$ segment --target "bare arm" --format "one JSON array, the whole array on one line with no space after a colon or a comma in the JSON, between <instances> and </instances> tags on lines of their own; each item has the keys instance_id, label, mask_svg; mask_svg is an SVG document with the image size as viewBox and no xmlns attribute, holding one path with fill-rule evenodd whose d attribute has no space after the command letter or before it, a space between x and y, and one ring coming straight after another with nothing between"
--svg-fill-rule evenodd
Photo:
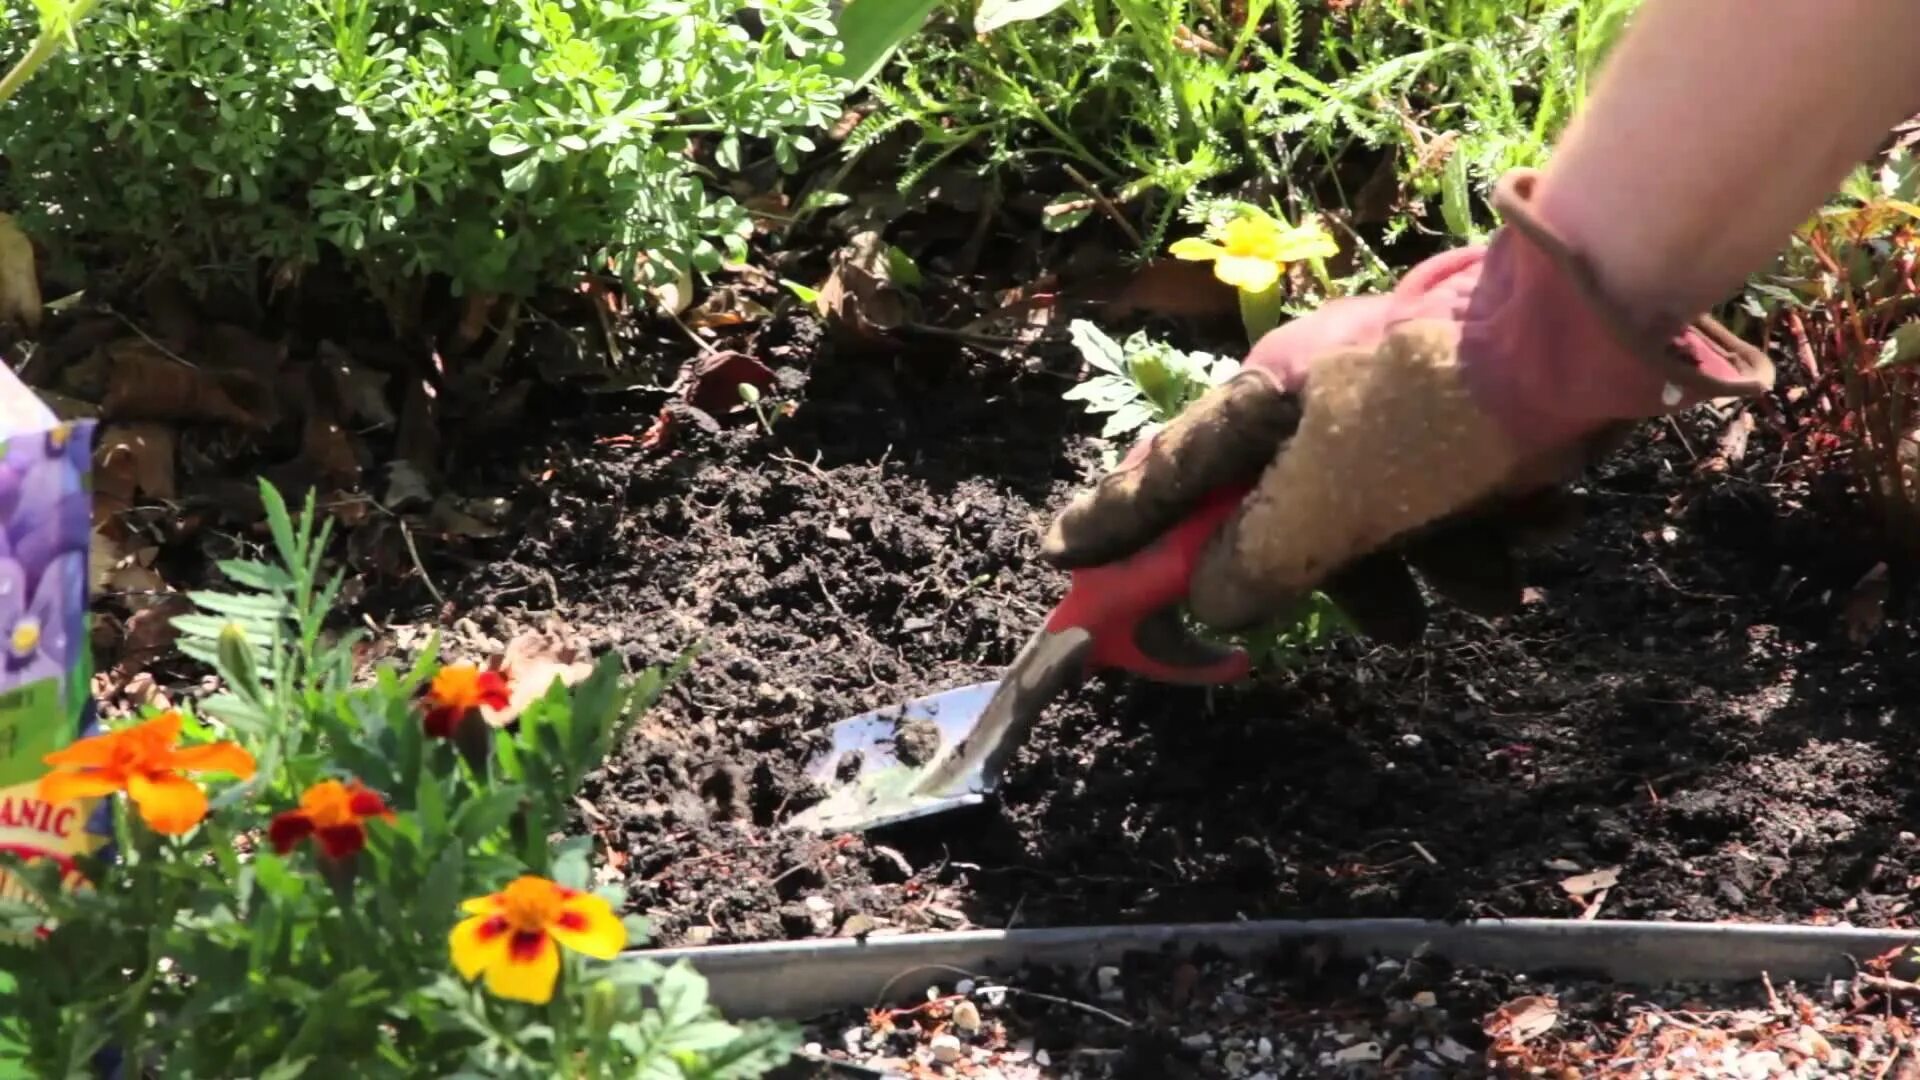
<instances>
[{"instance_id":1,"label":"bare arm","mask_svg":"<svg viewBox=\"0 0 1920 1080\"><path fill-rule=\"evenodd\" d=\"M1909 0L1647 0L1603 69L1594 94L1567 130L1539 181L1539 212L1556 230L1592 259L1611 293L1634 310L1681 319L1717 304L1784 246L1791 231L1806 220L1895 124L1920 109L1920 6Z\"/></svg>"}]
</instances>

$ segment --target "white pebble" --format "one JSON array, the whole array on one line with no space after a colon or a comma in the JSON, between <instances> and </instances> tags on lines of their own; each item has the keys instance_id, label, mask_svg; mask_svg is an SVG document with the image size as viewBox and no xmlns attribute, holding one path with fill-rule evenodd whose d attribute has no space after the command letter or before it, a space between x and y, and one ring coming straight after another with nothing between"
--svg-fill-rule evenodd
<instances>
[{"instance_id":1,"label":"white pebble","mask_svg":"<svg viewBox=\"0 0 1920 1080\"><path fill-rule=\"evenodd\" d=\"M965 1033L972 1034L980 1029L982 1022L978 1008L971 1000L961 1000L953 1009L952 1018L955 1026Z\"/></svg>"},{"instance_id":2,"label":"white pebble","mask_svg":"<svg viewBox=\"0 0 1920 1080\"><path fill-rule=\"evenodd\" d=\"M1214 1046L1214 1038L1211 1034L1203 1032L1185 1037L1182 1041L1183 1045L1190 1049L1206 1049Z\"/></svg>"},{"instance_id":3,"label":"white pebble","mask_svg":"<svg viewBox=\"0 0 1920 1080\"><path fill-rule=\"evenodd\" d=\"M1423 737L1417 733L1410 732L1401 734L1400 739L1403 746L1410 749L1417 748L1423 744Z\"/></svg>"},{"instance_id":4,"label":"white pebble","mask_svg":"<svg viewBox=\"0 0 1920 1080\"><path fill-rule=\"evenodd\" d=\"M808 1042L803 1048L803 1052L808 1055L818 1057L823 1053L823 1048L821 1044L817 1042Z\"/></svg>"},{"instance_id":5,"label":"white pebble","mask_svg":"<svg viewBox=\"0 0 1920 1080\"><path fill-rule=\"evenodd\" d=\"M932 1038L929 1047L935 1060L940 1062L949 1064L958 1060L962 1054L963 1047L958 1037L951 1034L943 1033Z\"/></svg>"},{"instance_id":6,"label":"white pebble","mask_svg":"<svg viewBox=\"0 0 1920 1080\"><path fill-rule=\"evenodd\" d=\"M1043 1048L1036 1051L1034 1055L1034 1060L1037 1065L1043 1068L1048 1067L1052 1064L1051 1057L1047 1051Z\"/></svg>"},{"instance_id":7,"label":"white pebble","mask_svg":"<svg viewBox=\"0 0 1920 1080\"><path fill-rule=\"evenodd\" d=\"M954 989L956 994L967 995L972 993L976 985L973 979L961 979L955 985Z\"/></svg>"},{"instance_id":8,"label":"white pebble","mask_svg":"<svg viewBox=\"0 0 1920 1080\"><path fill-rule=\"evenodd\" d=\"M1099 993L1103 996L1112 994L1115 990L1120 972L1118 968L1113 966L1102 966L1096 969L1096 983Z\"/></svg>"},{"instance_id":9,"label":"white pebble","mask_svg":"<svg viewBox=\"0 0 1920 1080\"><path fill-rule=\"evenodd\" d=\"M1269 1037L1261 1036L1258 1041L1256 1047L1257 1058L1262 1061L1270 1059L1273 1053L1273 1044Z\"/></svg>"},{"instance_id":10,"label":"white pebble","mask_svg":"<svg viewBox=\"0 0 1920 1080\"><path fill-rule=\"evenodd\" d=\"M842 1039L844 1049L851 1057L859 1054L864 1045L866 1033L865 1029L861 1027L850 1027L843 1032Z\"/></svg>"},{"instance_id":11,"label":"white pebble","mask_svg":"<svg viewBox=\"0 0 1920 1080\"><path fill-rule=\"evenodd\" d=\"M1333 1055L1334 1062L1340 1064L1355 1064L1375 1062L1382 1058L1382 1048L1378 1042L1367 1041L1358 1043L1341 1050Z\"/></svg>"}]
</instances>

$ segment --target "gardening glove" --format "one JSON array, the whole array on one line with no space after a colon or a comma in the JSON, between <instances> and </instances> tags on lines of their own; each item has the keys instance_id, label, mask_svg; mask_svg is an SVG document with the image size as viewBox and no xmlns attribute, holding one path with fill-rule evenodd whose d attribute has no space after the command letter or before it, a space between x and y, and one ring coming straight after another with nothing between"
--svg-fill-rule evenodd
<instances>
[{"instance_id":1,"label":"gardening glove","mask_svg":"<svg viewBox=\"0 0 1920 1080\"><path fill-rule=\"evenodd\" d=\"M1041 557L1063 570L1108 563L1143 546L1177 522L1207 493L1229 485L1252 488L1203 553L1190 584L1189 609L1200 622L1230 633L1287 613L1315 589L1323 591L1369 636L1406 641L1423 629L1425 607L1407 567L1419 569L1437 593L1485 615L1513 608L1521 594L1512 548L1565 533L1573 520L1571 495L1561 487L1644 419L1685 409L1706 399L1758 395L1774 384L1770 359L1709 318L1627 311L1607 297L1591 267L1531 211L1536 173L1521 169L1501 178L1493 203L1506 222L1486 244L1451 250L1419 264L1390 293L1337 300L1260 338L1240 373L1193 403L1051 521Z\"/></svg>"}]
</instances>

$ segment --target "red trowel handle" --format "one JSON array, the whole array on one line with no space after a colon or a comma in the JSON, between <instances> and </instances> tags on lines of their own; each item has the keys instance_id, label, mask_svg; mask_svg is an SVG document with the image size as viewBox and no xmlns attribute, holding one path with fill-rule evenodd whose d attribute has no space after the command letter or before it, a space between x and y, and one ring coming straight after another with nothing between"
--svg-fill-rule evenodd
<instances>
[{"instance_id":1,"label":"red trowel handle","mask_svg":"<svg viewBox=\"0 0 1920 1080\"><path fill-rule=\"evenodd\" d=\"M1229 683L1246 677L1251 663L1245 651L1202 641L1179 629L1179 608L1186 597L1193 572L1210 539L1233 512L1250 487L1219 488L1194 507L1185 518L1150 545L1124 559L1072 572L1069 590L1049 616L1044 628L1053 633L1080 627L1093 637L1087 668L1119 668L1157 681L1196 684Z\"/></svg>"}]
</instances>

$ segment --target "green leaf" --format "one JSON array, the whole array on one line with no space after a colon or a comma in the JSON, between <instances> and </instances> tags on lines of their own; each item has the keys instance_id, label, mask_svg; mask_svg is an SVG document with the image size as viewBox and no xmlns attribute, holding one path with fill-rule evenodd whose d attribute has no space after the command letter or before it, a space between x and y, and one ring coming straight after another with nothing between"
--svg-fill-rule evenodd
<instances>
[{"instance_id":1,"label":"green leaf","mask_svg":"<svg viewBox=\"0 0 1920 1080\"><path fill-rule=\"evenodd\" d=\"M1102 437L1111 438L1133 431L1154 419L1154 412L1151 405L1143 401L1135 401L1127 404L1114 412L1103 426Z\"/></svg>"},{"instance_id":2,"label":"green leaf","mask_svg":"<svg viewBox=\"0 0 1920 1080\"><path fill-rule=\"evenodd\" d=\"M238 585L263 591L284 591L294 589L296 582L283 568L246 560L224 560L215 564L224 575Z\"/></svg>"},{"instance_id":3,"label":"green leaf","mask_svg":"<svg viewBox=\"0 0 1920 1080\"><path fill-rule=\"evenodd\" d=\"M294 528L285 502L279 491L271 482L261 477L258 483L270 530L284 563L289 566L298 566L303 564L304 549L296 542Z\"/></svg>"},{"instance_id":4,"label":"green leaf","mask_svg":"<svg viewBox=\"0 0 1920 1080\"><path fill-rule=\"evenodd\" d=\"M237 594L193 591L188 594L189 599L201 608L215 613L256 620L291 619L295 614L292 604L279 595Z\"/></svg>"},{"instance_id":5,"label":"green leaf","mask_svg":"<svg viewBox=\"0 0 1920 1080\"><path fill-rule=\"evenodd\" d=\"M1017 22L1034 20L1045 16L1063 6L1066 0L981 0L972 20L975 34L988 34L1006 25Z\"/></svg>"},{"instance_id":6,"label":"green leaf","mask_svg":"<svg viewBox=\"0 0 1920 1080\"><path fill-rule=\"evenodd\" d=\"M851 80L850 90L857 90L877 75L898 47L917 32L938 4L940 0L851 0L843 7L836 25L843 58L842 77Z\"/></svg>"},{"instance_id":7,"label":"green leaf","mask_svg":"<svg viewBox=\"0 0 1920 1080\"><path fill-rule=\"evenodd\" d=\"M591 887L590 857L594 842L592 835L569 837L555 848L550 878L559 884L568 888L585 891Z\"/></svg>"},{"instance_id":8,"label":"green leaf","mask_svg":"<svg viewBox=\"0 0 1920 1080\"><path fill-rule=\"evenodd\" d=\"M1090 367L1118 376L1126 376L1126 359L1120 345L1093 323L1078 318L1069 324L1070 338Z\"/></svg>"},{"instance_id":9,"label":"green leaf","mask_svg":"<svg viewBox=\"0 0 1920 1080\"><path fill-rule=\"evenodd\" d=\"M462 898L459 894L465 851L459 844L449 844L435 861L414 898L413 907L423 926L429 928L439 927L457 914L457 905Z\"/></svg>"},{"instance_id":10,"label":"green leaf","mask_svg":"<svg viewBox=\"0 0 1920 1080\"><path fill-rule=\"evenodd\" d=\"M488 791L460 806L453 819L452 829L464 844L476 844L492 836L504 826L518 807L525 790L518 785L510 785L494 790Z\"/></svg>"},{"instance_id":11,"label":"green leaf","mask_svg":"<svg viewBox=\"0 0 1920 1080\"><path fill-rule=\"evenodd\" d=\"M1448 158L1442 174L1442 216L1449 230L1462 241L1471 242L1479 236L1472 219L1470 205L1466 154L1456 149Z\"/></svg>"},{"instance_id":12,"label":"green leaf","mask_svg":"<svg viewBox=\"0 0 1920 1080\"><path fill-rule=\"evenodd\" d=\"M1920 319L1901 324L1884 342L1876 365L1878 369L1908 364L1920 359Z\"/></svg>"}]
</instances>

